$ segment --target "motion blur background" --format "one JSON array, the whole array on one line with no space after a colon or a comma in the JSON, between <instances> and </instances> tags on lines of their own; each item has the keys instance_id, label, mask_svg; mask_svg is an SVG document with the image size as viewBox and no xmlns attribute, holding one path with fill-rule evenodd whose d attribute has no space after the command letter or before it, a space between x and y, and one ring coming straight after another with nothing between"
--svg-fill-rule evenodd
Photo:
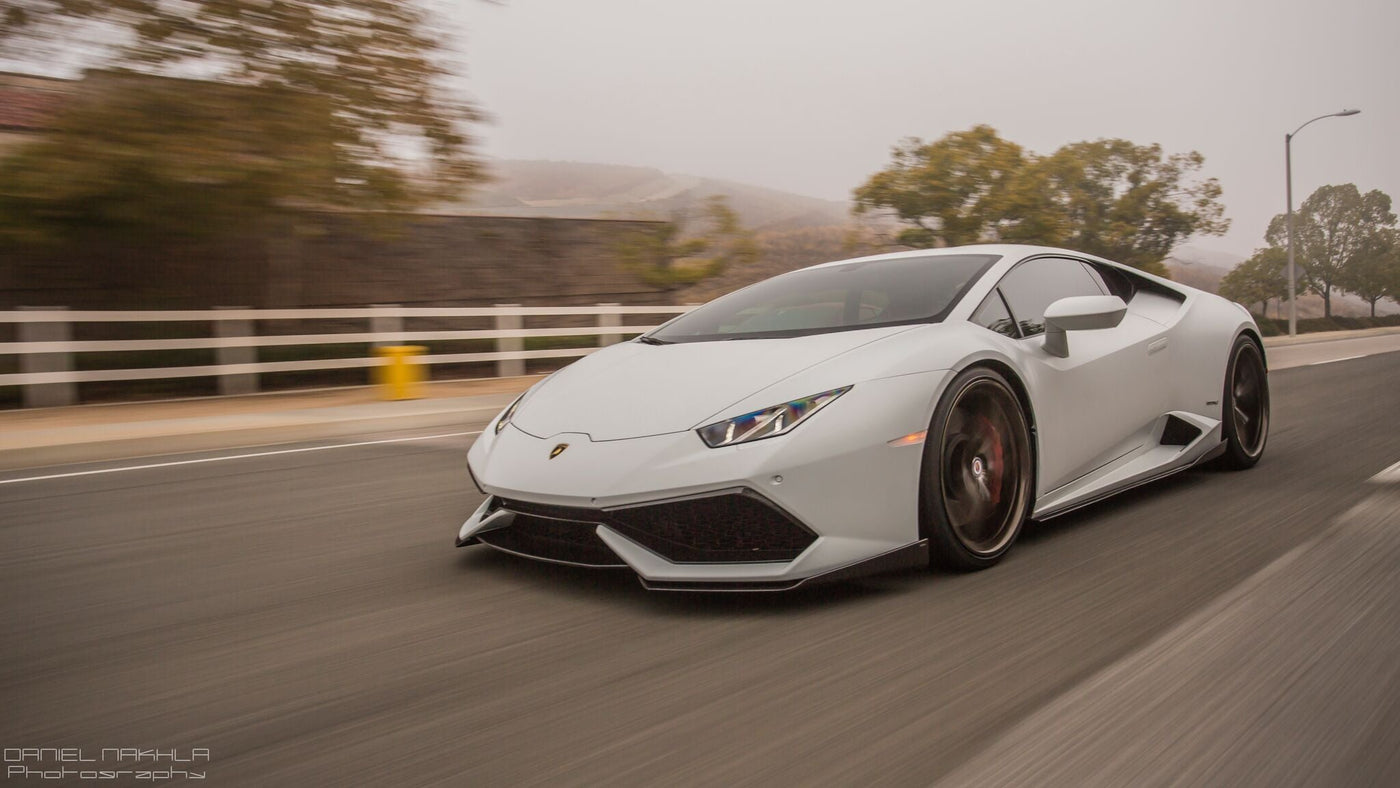
<instances>
[{"instance_id":1,"label":"motion blur background","mask_svg":"<svg viewBox=\"0 0 1400 788\"><path fill-rule=\"evenodd\" d=\"M15 0L5 10L0 85L0 237L4 238L0 304L123 308L527 303L692 303L777 271L860 252L999 239L1076 245L1212 290L1245 259L1283 243L1269 225L1284 210L1282 136L1306 119L1346 107L1364 108L1361 117L1315 125L1294 145L1296 202L1329 185L1385 198L1365 211L1340 195L1300 219L1344 214L1357 235L1373 236L1394 224L1388 196L1400 185L1390 76L1400 64L1389 37L1400 13L1388 3L1118 3L722 2L700 4L516 2L109 3ZM1391 287L1327 275L1337 316L1396 312ZM1325 238L1299 251L1305 269L1360 268L1356 241ZM1278 265L1264 265L1226 294L1276 311ZM637 226L580 220L650 220L676 226L676 243L636 244ZM1304 318L1324 314L1319 294L1301 304ZM1015 162L977 154L979 146L1000 146ZM902 176L896 188L872 188L881 173ZM718 229L714 208L732 210L734 222ZM950 145L920 153L909 138ZM1386 237L1367 256L1390 259ZM556 276L544 287L532 262Z\"/></svg>"},{"instance_id":2,"label":"motion blur background","mask_svg":"<svg viewBox=\"0 0 1400 788\"><path fill-rule=\"evenodd\" d=\"M965 2L784 0L501 0L5 0L0 7L0 732L7 768L59 768L18 748L209 748L208 776L231 784L850 783L1055 784L1400 784L1400 535L1395 417L1400 405L1400 248L1396 219L1400 5L1382 0ZM981 241L1044 243L1090 252L1232 298L1254 311L1266 336L1275 416L1268 452L1256 473L1191 473L1031 529L1002 568L968 577L918 571L775 598L645 597L633 580L450 549L457 526L480 501L463 467L470 439L538 375L726 291L798 267L853 255ZM386 347L408 343L432 373L421 399L383 402L367 384ZM1287 339L1284 136L1317 118L1292 144L1300 338Z\"/></svg>"}]
</instances>

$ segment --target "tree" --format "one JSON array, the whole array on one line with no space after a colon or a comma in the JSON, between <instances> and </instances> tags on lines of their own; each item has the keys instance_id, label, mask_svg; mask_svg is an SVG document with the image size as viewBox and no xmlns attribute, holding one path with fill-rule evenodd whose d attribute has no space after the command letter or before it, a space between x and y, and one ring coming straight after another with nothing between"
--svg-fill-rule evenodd
<instances>
[{"instance_id":1,"label":"tree","mask_svg":"<svg viewBox=\"0 0 1400 788\"><path fill-rule=\"evenodd\" d=\"M338 190L334 146L322 136L302 131L324 122L331 109L322 99L282 88L245 89L241 87L105 73L89 76L83 91L57 120L50 134L0 162L0 234L20 242L81 243L200 237L219 233L221 229L244 228L268 214L293 208L333 204ZM392 184L376 183L375 187L387 198ZM187 100L192 91L199 93L199 101Z\"/></svg>"},{"instance_id":2,"label":"tree","mask_svg":"<svg viewBox=\"0 0 1400 788\"><path fill-rule=\"evenodd\" d=\"M1037 156L1002 138L990 126L977 126L970 130L951 133L930 144L914 138L894 148L892 163L854 191L857 214L886 210L908 226L898 240L908 246L922 247L992 241L1025 242L1064 246L1103 256L1159 274L1167 273L1161 262L1177 244L1194 234L1222 234L1228 229L1217 180L1196 178L1205 160L1197 153L1165 155L1158 145L1139 146L1125 140L1110 139L1068 144L1049 156Z\"/></svg>"},{"instance_id":3,"label":"tree","mask_svg":"<svg viewBox=\"0 0 1400 788\"><path fill-rule=\"evenodd\" d=\"M1342 282L1346 271L1363 252L1377 242L1376 234L1396 224L1396 216L1391 210L1391 198L1377 189L1362 195L1353 183L1338 186L1326 185L1318 188L1303 203L1295 214L1293 239L1296 259L1307 289L1323 297L1325 316L1331 317L1331 294ZM1288 235L1286 214L1280 214L1271 219L1265 238L1273 246L1286 246Z\"/></svg>"},{"instance_id":4,"label":"tree","mask_svg":"<svg viewBox=\"0 0 1400 788\"><path fill-rule=\"evenodd\" d=\"M1277 247L1267 247L1256 250L1252 256L1239 264L1224 276L1220 283L1219 295L1245 305L1259 303L1261 308L1261 314L1267 316L1268 302L1274 299L1281 299L1287 296L1287 258L1285 250Z\"/></svg>"},{"instance_id":5,"label":"tree","mask_svg":"<svg viewBox=\"0 0 1400 788\"><path fill-rule=\"evenodd\" d=\"M61 226L86 218L177 228L196 205L212 216L222 211L270 214L297 208L403 209L456 193L479 176L466 127L478 117L470 104L445 90L444 44L421 3L389 0L181 0L12 0L0 19L0 45L6 52L38 56L53 49L69 56L92 51L105 72L91 72L48 138L22 149L0 171L0 208L31 229L54 219ZM116 41L112 46L81 48L65 43L80 35L87 41Z\"/></svg>"},{"instance_id":6,"label":"tree","mask_svg":"<svg viewBox=\"0 0 1400 788\"><path fill-rule=\"evenodd\" d=\"M913 137L892 149L893 163L855 190L855 210L859 214L880 209L891 209L901 221L911 225L898 235L899 243L916 248L973 243L988 236L1007 211L1006 201L1011 182L1025 168L1025 157L1020 146L1002 139L992 127L980 124L967 131L953 132L930 144Z\"/></svg>"},{"instance_id":7,"label":"tree","mask_svg":"<svg viewBox=\"0 0 1400 788\"><path fill-rule=\"evenodd\" d=\"M1375 318L1377 302L1387 297L1400 301L1400 232L1392 228L1384 228L1367 239L1340 275L1339 287L1365 300L1370 305L1370 316Z\"/></svg>"},{"instance_id":8,"label":"tree","mask_svg":"<svg viewBox=\"0 0 1400 788\"><path fill-rule=\"evenodd\" d=\"M625 236L617 245L616 252L622 265L650 285L667 289L694 283L721 273L734 263L745 264L758 260L759 250L752 232L743 228L738 216L722 195L712 195L705 200L697 216L681 210L654 232L639 231Z\"/></svg>"},{"instance_id":9,"label":"tree","mask_svg":"<svg viewBox=\"0 0 1400 788\"><path fill-rule=\"evenodd\" d=\"M1195 152L1165 156L1159 145L1140 146L1119 138L1067 144L1048 157L1034 160L1017 183L1010 220L1000 233L1004 240L1047 244L1080 250L1164 276L1168 274L1162 262L1175 246L1195 234L1220 235L1228 229L1217 179L1194 180L1193 176L1204 165L1204 157Z\"/></svg>"}]
</instances>

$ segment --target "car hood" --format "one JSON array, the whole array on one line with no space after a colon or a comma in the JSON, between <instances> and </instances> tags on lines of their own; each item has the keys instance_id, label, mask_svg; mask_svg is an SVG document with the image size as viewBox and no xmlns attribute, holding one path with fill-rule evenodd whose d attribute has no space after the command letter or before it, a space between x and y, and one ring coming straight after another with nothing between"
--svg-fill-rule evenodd
<instances>
[{"instance_id":1,"label":"car hood","mask_svg":"<svg viewBox=\"0 0 1400 788\"><path fill-rule=\"evenodd\" d=\"M536 437L547 438L560 433L585 433L594 441L617 440L686 431L746 397L803 370L886 337L909 330L910 326L894 326L780 339L759 339L650 345L631 341L607 347L555 373L527 395L511 421L515 427Z\"/></svg>"}]
</instances>

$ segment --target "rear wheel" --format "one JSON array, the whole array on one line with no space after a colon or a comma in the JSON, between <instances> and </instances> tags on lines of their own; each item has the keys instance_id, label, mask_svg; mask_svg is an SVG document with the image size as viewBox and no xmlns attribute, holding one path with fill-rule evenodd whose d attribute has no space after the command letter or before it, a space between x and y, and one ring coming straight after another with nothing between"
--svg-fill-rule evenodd
<instances>
[{"instance_id":1,"label":"rear wheel","mask_svg":"<svg viewBox=\"0 0 1400 788\"><path fill-rule=\"evenodd\" d=\"M1222 434L1226 442L1226 449L1219 461L1219 466L1230 469L1246 469L1256 464L1262 455L1267 439L1270 415L1268 381L1261 350L1253 340L1246 336L1240 336L1236 341L1232 349L1226 373L1222 403Z\"/></svg>"},{"instance_id":2,"label":"rear wheel","mask_svg":"<svg viewBox=\"0 0 1400 788\"><path fill-rule=\"evenodd\" d=\"M1032 492L1033 462L1027 419L1016 396L1005 378L989 368L972 368L955 378L939 404L926 439L921 477L921 525L931 544L932 561L949 569L970 570L985 568L997 563L1010 550L1028 514Z\"/></svg>"}]
</instances>

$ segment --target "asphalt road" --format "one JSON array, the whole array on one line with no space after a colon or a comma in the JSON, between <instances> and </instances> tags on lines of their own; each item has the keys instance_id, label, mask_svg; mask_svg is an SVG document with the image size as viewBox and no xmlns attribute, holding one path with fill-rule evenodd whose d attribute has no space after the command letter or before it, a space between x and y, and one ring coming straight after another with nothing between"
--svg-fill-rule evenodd
<instances>
[{"instance_id":1,"label":"asphalt road","mask_svg":"<svg viewBox=\"0 0 1400 788\"><path fill-rule=\"evenodd\" d=\"M209 749L208 781L236 785L685 783L730 784L924 784L967 773L1027 730L1055 726L1058 711L1165 642L1204 670L1229 669L1205 652L1196 657L1182 628L1311 540L1376 491L1366 480L1400 459L1400 352L1272 372L1273 428L1264 462L1245 473L1189 472L1029 530L1003 565L971 576L917 571L789 594L713 596L646 593L629 574L534 565L481 547L453 550L455 529L480 499L464 477L469 434L72 476L62 474L146 464L136 461L45 469L46 479L0 485L0 744L6 747ZM1365 716L1320 719L1309 741L1347 743L1309 783L1400 784L1400 659L1370 664L1381 678ZM1396 655L1400 623L1368 636L1359 651ZM1298 754L1297 741L1285 729L1259 743L1256 756ZM1358 651L1354 643L1320 669L1348 674ZM170 458L172 462L245 453L233 451Z\"/></svg>"}]
</instances>

